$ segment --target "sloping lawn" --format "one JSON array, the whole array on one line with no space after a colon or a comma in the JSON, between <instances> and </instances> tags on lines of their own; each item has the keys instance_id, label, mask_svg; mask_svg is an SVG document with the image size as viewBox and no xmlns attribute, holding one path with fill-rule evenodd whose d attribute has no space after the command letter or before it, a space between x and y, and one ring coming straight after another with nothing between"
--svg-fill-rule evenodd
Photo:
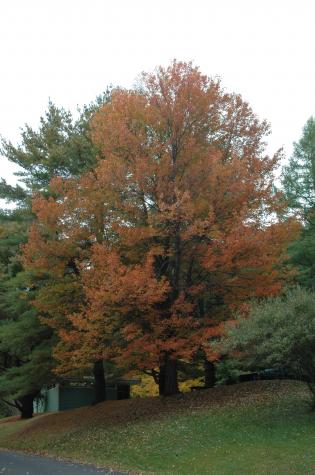
<instances>
[{"instance_id":1,"label":"sloping lawn","mask_svg":"<svg viewBox=\"0 0 315 475\"><path fill-rule=\"evenodd\" d=\"M302 383L283 381L261 381L208 390L167 399L149 398L137 400L110 402L90 408L79 409L62 413L37 417L30 421L17 421L0 424L0 447L35 451L132 471L136 473L175 474L261 475L315 474L315 414L309 411L307 390Z\"/></svg>"}]
</instances>

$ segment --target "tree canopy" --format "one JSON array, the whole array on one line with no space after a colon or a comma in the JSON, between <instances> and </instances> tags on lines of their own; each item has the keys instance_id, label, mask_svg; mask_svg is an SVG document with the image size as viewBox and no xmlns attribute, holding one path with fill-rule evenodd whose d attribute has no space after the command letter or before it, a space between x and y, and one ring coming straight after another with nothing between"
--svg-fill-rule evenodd
<instances>
[{"instance_id":1,"label":"tree canopy","mask_svg":"<svg viewBox=\"0 0 315 475\"><path fill-rule=\"evenodd\" d=\"M289 254L291 263L299 270L296 279L298 283L311 289L314 289L315 281L314 279L315 275L314 258L315 254L315 222L314 220L315 202L315 120L312 116L306 123L303 129L303 133L301 138L298 142L294 144L294 152L283 172L283 185L290 212L299 212L302 223L301 235L290 247Z\"/></svg>"},{"instance_id":2,"label":"tree canopy","mask_svg":"<svg viewBox=\"0 0 315 475\"><path fill-rule=\"evenodd\" d=\"M57 106L50 101L44 116L40 118L39 130L35 130L27 124L21 131L21 144L15 145L2 137L1 154L11 162L19 166L19 171L14 174L18 177L19 184L12 186L2 179L0 185L0 197L8 202L14 202L18 209L25 206L30 210L33 194L37 192L48 193L50 181L55 176L67 178L80 175L95 164L97 151L90 138L89 131L89 120L94 111L110 98L110 90L98 97L96 101L78 111L78 115L76 119L71 112Z\"/></svg>"},{"instance_id":3,"label":"tree canopy","mask_svg":"<svg viewBox=\"0 0 315 475\"><path fill-rule=\"evenodd\" d=\"M66 178L79 175L94 165L96 158L96 149L89 136L89 120L92 114L110 95L109 91L92 104L83 108L75 120L71 113L50 103L45 116L40 119L40 125L37 131L26 124L21 134L21 143L16 146L3 138L1 152L7 159L21 167L17 175L20 183L13 187L2 180L0 184L0 197L15 206L11 210L3 209L0 216L0 270L1 274L0 289L0 396L17 406L25 417L31 416L34 396L38 395L42 385L57 378L51 373L55 365L52 355L52 347L58 339L51 329L40 320L32 302L40 288L46 281L43 277L37 278L24 270L20 258L20 246L26 243L29 226L34 218L31 207L31 202L34 195L40 193L44 196L50 196L50 181L56 175Z\"/></svg>"},{"instance_id":4,"label":"tree canopy","mask_svg":"<svg viewBox=\"0 0 315 475\"><path fill-rule=\"evenodd\" d=\"M200 350L209 361L218 358L210 342L221 334L223 321L230 318L232 310L239 307L250 297L262 297L278 294L288 274L280 265L285 256L285 251L297 228L293 219L281 219L283 200L274 192L273 179L280 155L269 157L264 153L265 138L270 130L266 122L260 122L248 105L239 95L226 93L218 80L208 78L192 65L175 61L167 68L158 68L155 73L143 75L142 82L135 90L114 90L110 101L93 114L91 121L92 140L99 153L95 167L80 178L57 178L51 183L52 197L39 196L34 200L33 211L37 217L24 252L24 262L28 270L41 274L48 273L61 280L56 291L56 286L45 285L34 303L50 325L58 330L62 341L55 353L61 364L70 367L90 363L99 358L112 358L146 370L157 376L161 393L167 395L177 391L177 360L189 360ZM70 276L71 284L80 287L81 304L75 309L60 305L63 293L68 289L66 275ZM70 261L74 264L69 275L68 267Z\"/></svg>"},{"instance_id":5,"label":"tree canopy","mask_svg":"<svg viewBox=\"0 0 315 475\"><path fill-rule=\"evenodd\" d=\"M288 202L291 208L301 210L305 217L310 211L314 211L315 197L315 117L310 117L304 126L302 136L298 142L294 143L294 150L288 165L284 167L282 181Z\"/></svg>"},{"instance_id":6,"label":"tree canopy","mask_svg":"<svg viewBox=\"0 0 315 475\"><path fill-rule=\"evenodd\" d=\"M278 368L285 369L295 375L297 379L303 379L307 381L312 392L315 401L315 360L314 356L315 342L315 294L302 288L297 287L280 296L271 298L261 303L252 303L246 316L240 315L235 323L229 326L223 348L241 356L242 364L248 368L253 369Z\"/></svg>"}]
</instances>

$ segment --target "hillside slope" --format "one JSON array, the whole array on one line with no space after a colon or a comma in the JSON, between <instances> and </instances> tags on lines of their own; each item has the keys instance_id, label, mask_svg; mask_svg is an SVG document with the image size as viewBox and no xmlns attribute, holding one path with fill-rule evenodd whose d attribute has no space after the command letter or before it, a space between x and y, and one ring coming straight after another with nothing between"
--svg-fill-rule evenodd
<instances>
[{"instance_id":1,"label":"hillside slope","mask_svg":"<svg viewBox=\"0 0 315 475\"><path fill-rule=\"evenodd\" d=\"M290 381L259 381L195 392L168 398L148 398L106 402L93 407L82 408L61 413L39 416L29 421L7 420L0 425L0 446L4 448L35 451L132 471L136 473L177 474L232 474L315 474L315 415L309 411L307 387L302 383Z\"/></svg>"}]
</instances>

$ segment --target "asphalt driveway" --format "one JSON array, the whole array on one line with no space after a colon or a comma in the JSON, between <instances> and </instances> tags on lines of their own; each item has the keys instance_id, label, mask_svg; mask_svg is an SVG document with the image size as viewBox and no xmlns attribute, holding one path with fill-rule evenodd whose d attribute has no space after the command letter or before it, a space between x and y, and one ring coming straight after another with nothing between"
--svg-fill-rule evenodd
<instances>
[{"instance_id":1,"label":"asphalt driveway","mask_svg":"<svg viewBox=\"0 0 315 475\"><path fill-rule=\"evenodd\" d=\"M99 469L93 466L61 461L56 459L33 455L4 451L0 451L0 475L56 475L60 474L65 475L94 475L98 474L109 475L123 475L122 473L111 470Z\"/></svg>"}]
</instances>

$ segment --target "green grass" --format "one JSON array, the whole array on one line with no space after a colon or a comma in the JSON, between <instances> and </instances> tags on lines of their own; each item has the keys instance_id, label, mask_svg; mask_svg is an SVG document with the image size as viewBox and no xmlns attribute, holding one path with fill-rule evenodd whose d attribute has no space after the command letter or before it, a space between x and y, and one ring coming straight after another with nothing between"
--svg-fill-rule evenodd
<instances>
[{"instance_id":1,"label":"green grass","mask_svg":"<svg viewBox=\"0 0 315 475\"><path fill-rule=\"evenodd\" d=\"M307 393L293 382L292 391L279 394L271 394L266 398L258 399L247 393L234 404L230 400L223 404L216 404L206 408L204 402L198 409L198 398L186 402L187 408L173 414L169 411L154 418L143 418L116 423L112 423L106 428L103 419L94 418L89 425L84 420L75 424L67 422L64 427L59 423L55 426L51 425L50 430L43 430L45 426L41 423L41 430L36 429L37 421L45 419L40 417L31 421L20 421L0 425L0 446L10 448L33 450L99 464L133 470L137 473L174 474L198 474L229 475L264 474L268 475L315 474L315 414L310 412L306 401ZM269 391L270 387L262 385L262 390Z\"/></svg>"}]
</instances>

